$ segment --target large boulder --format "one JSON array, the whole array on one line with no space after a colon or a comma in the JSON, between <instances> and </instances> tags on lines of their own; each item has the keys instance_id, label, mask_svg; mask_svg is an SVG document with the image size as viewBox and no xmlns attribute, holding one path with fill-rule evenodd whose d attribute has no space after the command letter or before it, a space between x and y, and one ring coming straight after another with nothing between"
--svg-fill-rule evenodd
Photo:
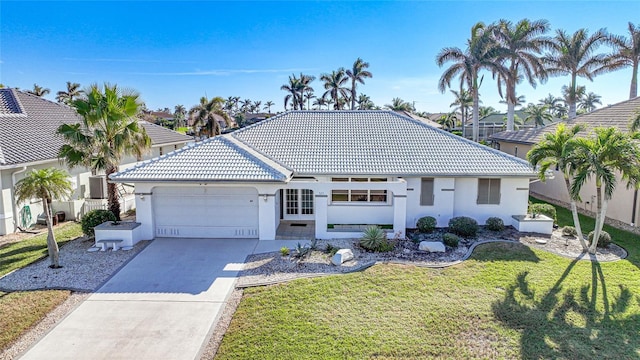
<instances>
[{"instance_id":1,"label":"large boulder","mask_svg":"<svg viewBox=\"0 0 640 360\"><path fill-rule=\"evenodd\" d=\"M444 252L446 251L445 246L442 242L438 242L422 241L419 245L419 250L421 251L434 252Z\"/></svg>"},{"instance_id":2,"label":"large boulder","mask_svg":"<svg viewBox=\"0 0 640 360\"><path fill-rule=\"evenodd\" d=\"M354 259L354 257L353 253L351 249L341 249L336 252L336 254L332 257L331 261L334 265L338 266L342 264L347 261Z\"/></svg>"}]
</instances>

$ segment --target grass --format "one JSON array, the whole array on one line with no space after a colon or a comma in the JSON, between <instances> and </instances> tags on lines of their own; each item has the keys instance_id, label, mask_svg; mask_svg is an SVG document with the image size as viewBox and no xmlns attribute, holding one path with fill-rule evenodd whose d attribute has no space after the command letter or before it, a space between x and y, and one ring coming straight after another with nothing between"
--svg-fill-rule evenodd
<instances>
[{"instance_id":1,"label":"grass","mask_svg":"<svg viewBox=\"0 0 640 360\"><path fill-rule=\"evenodd\" d=\"M70 295L70 291L58 290L47 290L43 291L0 292L0 352L16 340L24 333L40 321L52 310L67 299ZM12 271L23 267L47 256L47 249L46 242L47 232L0 248L0 277ZM59 245L74 239L82 235L80 224L70 222L55 229L56 239Z\"/></svg>"},{"instance_id":2,"label":"grass","mask_svg":"<svg viewBox=\"0 0 640 360\"><path fill-rule=\"evenodd\" d=\"M439 358L456 359L479 358L559 358L572 359L595 358L640 359L640 237L623 231L607 228L615 242L626 248L630 254L626 260L610 263L594 263L587 261L574 261L518 244L495 243L479 246L469 260L457 266L441 270L397 265L377 265L363 272L312 279L302 279L279 285L247 289L220 347L216 359L269 359L292 358L298 359ZM558 221L561 226L572 224L568 210L558 208ZM593 226L593 219L582 218L585 230Z\"/></svg>"},{"instance_id":3,"label":"grass","mask_svg":"<svg viewBox=\"0 0 640 360\"><path fill-rule=\"evenodd\" d=\"M4 275L16 269L21 268L42 258L47 255L47 246L46 244L47 232L35 236L0 248L0 276ZM82 235L80 224L73 222L69 222L55 229L56 241L61 245Z\"/></svg>"},{"instance_id":4,"label":"grass","mask_svg":"<svg viewBox=\"0 0 640 360\"><path fill-rule=\"evenodd\" d=\"M188 127L178 127L174 129L176 130L175 131L183 134L187 134L185 133L191 129Z\"/></svg>"}]
</instances>

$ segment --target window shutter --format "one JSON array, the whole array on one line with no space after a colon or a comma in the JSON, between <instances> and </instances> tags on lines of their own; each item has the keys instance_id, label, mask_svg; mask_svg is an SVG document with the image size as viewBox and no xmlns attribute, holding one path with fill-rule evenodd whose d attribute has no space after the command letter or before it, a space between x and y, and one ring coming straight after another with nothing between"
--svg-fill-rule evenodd
<instances>
[{"instance_id":1,"label":"window shutter","mask_svg":"<svg viewBox=\"0 0 640 360\"><path fill-rule=\"evenodd\" d=\"M421 185L421 193L420 204L423 206L432 206L434 203L434 178L422 178Z\"/></svg>"},{"instance_id":2,"label":"window shutter","mask_svg":"<svg viewBox=\"0 0 640 360\"><path fill-rule=\"evenodd\" d=\"M500 204L500 197L501 179L490 179L489 198L489 204Z\"/></svg>"},{"instance_id":3,"label":"window shutter","mask_svg":"<svg viewBox=\"0 0 640 360\"><path fill-rule=\"evenodd\" d=\"M478 179L478 189L477 204L488 204L489 202L489 195L490 179Z\"/></svg>"}]
</instances>

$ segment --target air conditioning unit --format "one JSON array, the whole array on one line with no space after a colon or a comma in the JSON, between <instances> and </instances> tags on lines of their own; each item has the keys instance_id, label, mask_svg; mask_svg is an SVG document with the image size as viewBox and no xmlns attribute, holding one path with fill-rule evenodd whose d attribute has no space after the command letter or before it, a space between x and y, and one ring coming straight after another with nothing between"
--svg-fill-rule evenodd
<instances>
[{"instance_id":1,"label":"air conditioning unit","mask_svg":"<svg viewBox=\"0 0 640 360\"><path fill-rule=\"evenodd\" d=\"M105 175L99 175L97 176L90 176L89 179L89 197L92 199L103 199L107 198L107 183Z\"/></svg>"}]
</instances>

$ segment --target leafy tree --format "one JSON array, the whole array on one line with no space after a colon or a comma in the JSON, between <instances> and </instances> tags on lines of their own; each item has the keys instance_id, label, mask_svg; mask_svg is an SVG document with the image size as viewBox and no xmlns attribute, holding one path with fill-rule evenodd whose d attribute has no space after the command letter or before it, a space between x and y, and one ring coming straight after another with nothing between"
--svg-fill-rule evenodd
<instances>
[{"instance_id":1,"label":"leafy tree","mask_svg":"<svg viewBox=\"0 0 640 360\"><path fill-rule=\"evenodd\" d=\"M231 124L231 120L226 112L222 108L224 103L224 99L220 97L215 97L210 100L205 97L202 97L199 104L191 108L189 112L194 121L193 124L194 131L197 131L200 135L204 135L209 137L219 135L221 131L220 125L217 120L216 115L222 117L229 127ZM247 99L243 104L243 106L251 103L251 100Z\"/></svg>"},{"instance_id":2,"label":"leafy tree","mask_svg":"<svg viewBox=\"0 0 640 360\"><path fill-rule=\"evenodd\" d=\"M546 122L550 122L549 123L553 121L553 116L549 113L548 109L548 105L538 105L530 104L524 111L527 116L524 121L526 121L534 123L535 127L544 126Z\"/></svg>"},{"instance_id":3,"label":"leafy tree","mask_svg":"<svg viewBox=\"0 0 640 360\"><path fill-rule=\"evenodd\" d=\"M441 68L445 63L454 62L451 66L445 70L439 81L439 89L442 93L449 87L452 80L458 76L460 79L460 88L465 87L470 91L473 101L473 140L477 142L479 135L479 89L482 81L479 77L479 72L484 69L488 70L495 74L501 73L504 77L506 71L504 67L497 59L506 54L505 49L499 46L492 35L492 29L479 22L472 27L471 32L471 36L464 51L456 47L448 47L441 50L436 58L436 62Z\"/></svg>"},{"instance_id":4,"label":"leafy tree","mask_svg":"<svg viewBox=\"0 0 640 360\"><path fill-rule=\"evenodd\" d=\"M586 112L590 112L596 109L597 105L602 105L601 98L601 96L596 94L592 92L590 92L582 97L581 98L578 107L581 109L585 110Z\"/></svg>"},{"instance_id":5,"label":"leafy tree","mask_svg":"<svg viewBox=\"0 0 640 360\"><path fill-rule=\"evenodd\" d=\"M456 111L445 114L444 114L435 121L448 131L450 131L455 127L458 120L456 112L454 112Z\"/></svg>"},{"instance_id":6,"label":"leafy tree","mask_svg":"<svg viewBox=\"0 0 640 360\"><path fill-rule=\"evenodd\" d=\"M67 81L66 84L66 91L58 91L56 96L56 100L61 103L64 103L68 105L72 104L73 100L82 94L84 92L80 88L80 84Z\"/></svg>"},{"instance_id":7,"label":"leafy tree","mask_svg":"<svg viewBox=\"0 0 640 360\"><path fill-rule=\"evenodd\" d=\"M39 97L42 97L50 93L50 89L46 88L44 88L36 84L34 84L33 89L29 91L26 92Z\"/></svg>"},{"instance_id":8,"label":"leafy tree","mask_svg":"<svg viewBox=\"0 0 640 360\"><path fill-rule=\"evenodd\" d=\"M187 111L184 105L179 104L174 107L174 119L177 124L178 127L185 126L185 119L187 112Z\"/></svg>"},{"instance_id":9,"label":"leafy tree","mask_svg":"<svg viewBox=\"0 0 640 360\"><path fill-rule=\"evenodd\" d=\"M344 68L340 68L329 73L321 74L320 80L324 82L324 87L325 91L322 96L325 99L329 98L332 100L335 110L341 110L344 104L344 100L341 103L340 98L345 99L349 97L350 90L345 86L349 79Z\"/></svg>"},{"instance_id":10,"label":"leafy tree","mask_svg":"<svg viewBox=\"0 0 640 360\"><path fill-rule=\"evenodd\" d=\"M369 62L364 62L361 58L357 58L352 67L352 69L347 69L346 74L351 80L351 110L355 110L356 98L356 91L357 83L364 84L364 78L372 78L372 73L365 69L369 68Z\"/></svg>"},{"instance_id":11,"label":"leafy tree","mask_svg":"<svg viewBox=\"0 0 640 360\"><path fill-rule=\"evenodd\" d=\"M570 75L571 79L568 89L567 103L569 108L568 115L570 120L576 116L578 98L577 89L577 77L584 77L591 81L596 76L607 72L613 69L608 65L609 59L605 54L599 53L595 53L600 45L607 41L608 35L604 29L598 30L589 37L587 29L581 29L570 35L562 30L557 30L556 35L553 40L551 53L543 58L548 74L552 76L566 75Z\"/></svg>"},{"instance_id":12,"label":"leafy tree","mask_svg":"<svg viewBox=\"0 0 640 360\"><path fill-rule=\"evenodd\" d=\"M270 115L271 113L271 107L275 105L276 104L272 101L268 101L265 103L264 110L267 110Z\"/></svg>"},{"instance_id":13,"label":"leafy tree","mask_svg":"<svg viewBox=\"0 0 640 360\"><path fill-rule=\"evenodd\" d=\"M629 99L637 97L638 81L638 70L640 63L640 26L636 26L629 21L628 26L630 38L622 36L611 35L609 41L613 46L616 51L612 57L612 61L608 66L613 70L625 67L632 67L632 75Z\"/></svg>"},{"instance_id":14,"label":"leafy tree","mask_svg":"<svg viewBox=\"0 0 640 360\"><path fill-rule=\"evenodd\" d=\"M630 135L621 131L614 127L608 128L598 128L594 129L593 135L587 138L578 138L573 141L571 159L575 172L571 190L572 197L579 199L580 192L587 180L591 178L595 179L597 212L593 240L589 247L589 252L594 254L605 220L608 202L612 197L618 182L618 174L628 187L637 187L640 180L640 146L636 140L640 137L637 133Z\"/></svg>"},{"instance_id":15,"label":"leafy tree","mask_svg":"<svg viewBox=\"0 0 640 360\"><path fill-rule=\"evenodd\" d=\"M59 250L53 230L52 221L52 210L50 204L52 200L59 199L68 198L73 191L71 183L68 179L70 174L58 168L46 168L39 170L35 169L30 172L22 179L16 183L15 190L15 194L17 203L22 203L33 198L40 198L43 204L48 231L47 240L47 245L48 253L51 263L50 268L59 268Z\"/></svg>"},{"instance_id":16,"label":"leafy tree","mask_svg":"<svg viewBox=\"0 0 640 360\"><path fill-rule=\"evenodd\" d=\"M575 169L571 161L571 143L578 133L585 128L581 125L576 125L568 129L564 123L559 123L554 133L545 134L544 139L533 147L527 154L527 159L538 172L538 177L544 182L547 177L547 173L550 169L557 168L563 175L568 194L569 194L574 226L576 228L578 237L582 245L584 250L587 250L587 245L584 238L579 220L576 202L578 198L572 194L572 190L573 186L572 179Z\"/></svg>"},{"instance_id":17,"label":"leafy tree","mask_svg":"<svg viewBox=\"0 0 640 360\"><path fill-rule=\"evenodd\" d=\"M499 92L502 98L502 85L504 84L506 89L504 95L508 109L507 114L507 130L514 130L514 120L515 108L518 104L518 98L516 94L516 85L526 78L530 85L535 88L537 78L544 82L547 77L543 64L540 58L543 49L549 46L551 40L543 35L549 30L549 23L545 20L532 21L524 19L515 24L507 20L500 20L494 28L494 33L499 45L506 50L502 58L508 71L503 72L498 75L498 86Z\"/></svg>"},{"instance_id":18,"label":"leafy tree","mask_svg":"<svg viewBox=\"0 0 640 360\"><path fill-rule=\"evenodd\" d=\"M459 111L461 115L461 125L463 137L465 136L465 126L468 121L469 113L472 108L473 104L473 99L469 91L462 88L461 87L460 91L450 90L450 91L455 97L455 101L449 105L454 108L454 112Z\"/></svg>"},{"instance_id":19,"label":"leafy tree","mask_svg":"<svg viewBox=\"0 0 640 360\"><path fill-rule=\"evenodd\" d=\"M488 116L498 113L495 108L494 108L490 106L482 106L480 107L479 116L481 119Z\"/></svg>"},{"instance_id":20,"label":"leafy tree","mask_svg":"<svg viewBox=\"0 0 640 360\"><path fill-rule=\"evenodd\" d=\"M102 89L96 83L84 91L81 97L73 101L72 105L83 119L78 123L60 125L57 131L62 136L66 143L60 148L58 157L70 167L81 166L86 166L94 172L104 170L107 177L118 170L119 164L123 156L134 155L139 159L150 146L151 142L144 129L139 125L136 116L139 111L140 102L138 93L131 90L122 90L115 85L104 84ZM108 183L107 187L109 208L119 220L120 206L115 183Z\"/></svg>"},{"instance_id":21,"label":"leafy tree","mask_svg":"<svg viewBox=\"0 0 640 360\"><path fill-rule=\"evenodd\" d=\"M327 111L329 108L329 106L327 102L324 98L320 97L321 98L316 98L313 103L314 107L314 109L319 110L323 109L321 107L325 105L327 105Z\"/></svg>"},{"instance_id":22,"label":"leafy tree","mask_svg":"<svg viewBox=\"0 0 640 360\"><path fill-rule=\"evenodd\" d=\"M375 105L371 100L369 96L364 94L360 94L357 101L358 103L358 109L361 110L369 110L374 109Z\"/></svg>"},{"instance_id":23,"label":"leafy tree","mask_svg":"<svg viewBox=\"0 0 640 360\"><path fill-rule=\"evenodd\" d=\"M390 110L397 111L403 111L412 112L415 110L412 104L397 97L395 97L394 99L393 97L391 104L386 104L384 107Z\"/></svg>"}]
</instances>

